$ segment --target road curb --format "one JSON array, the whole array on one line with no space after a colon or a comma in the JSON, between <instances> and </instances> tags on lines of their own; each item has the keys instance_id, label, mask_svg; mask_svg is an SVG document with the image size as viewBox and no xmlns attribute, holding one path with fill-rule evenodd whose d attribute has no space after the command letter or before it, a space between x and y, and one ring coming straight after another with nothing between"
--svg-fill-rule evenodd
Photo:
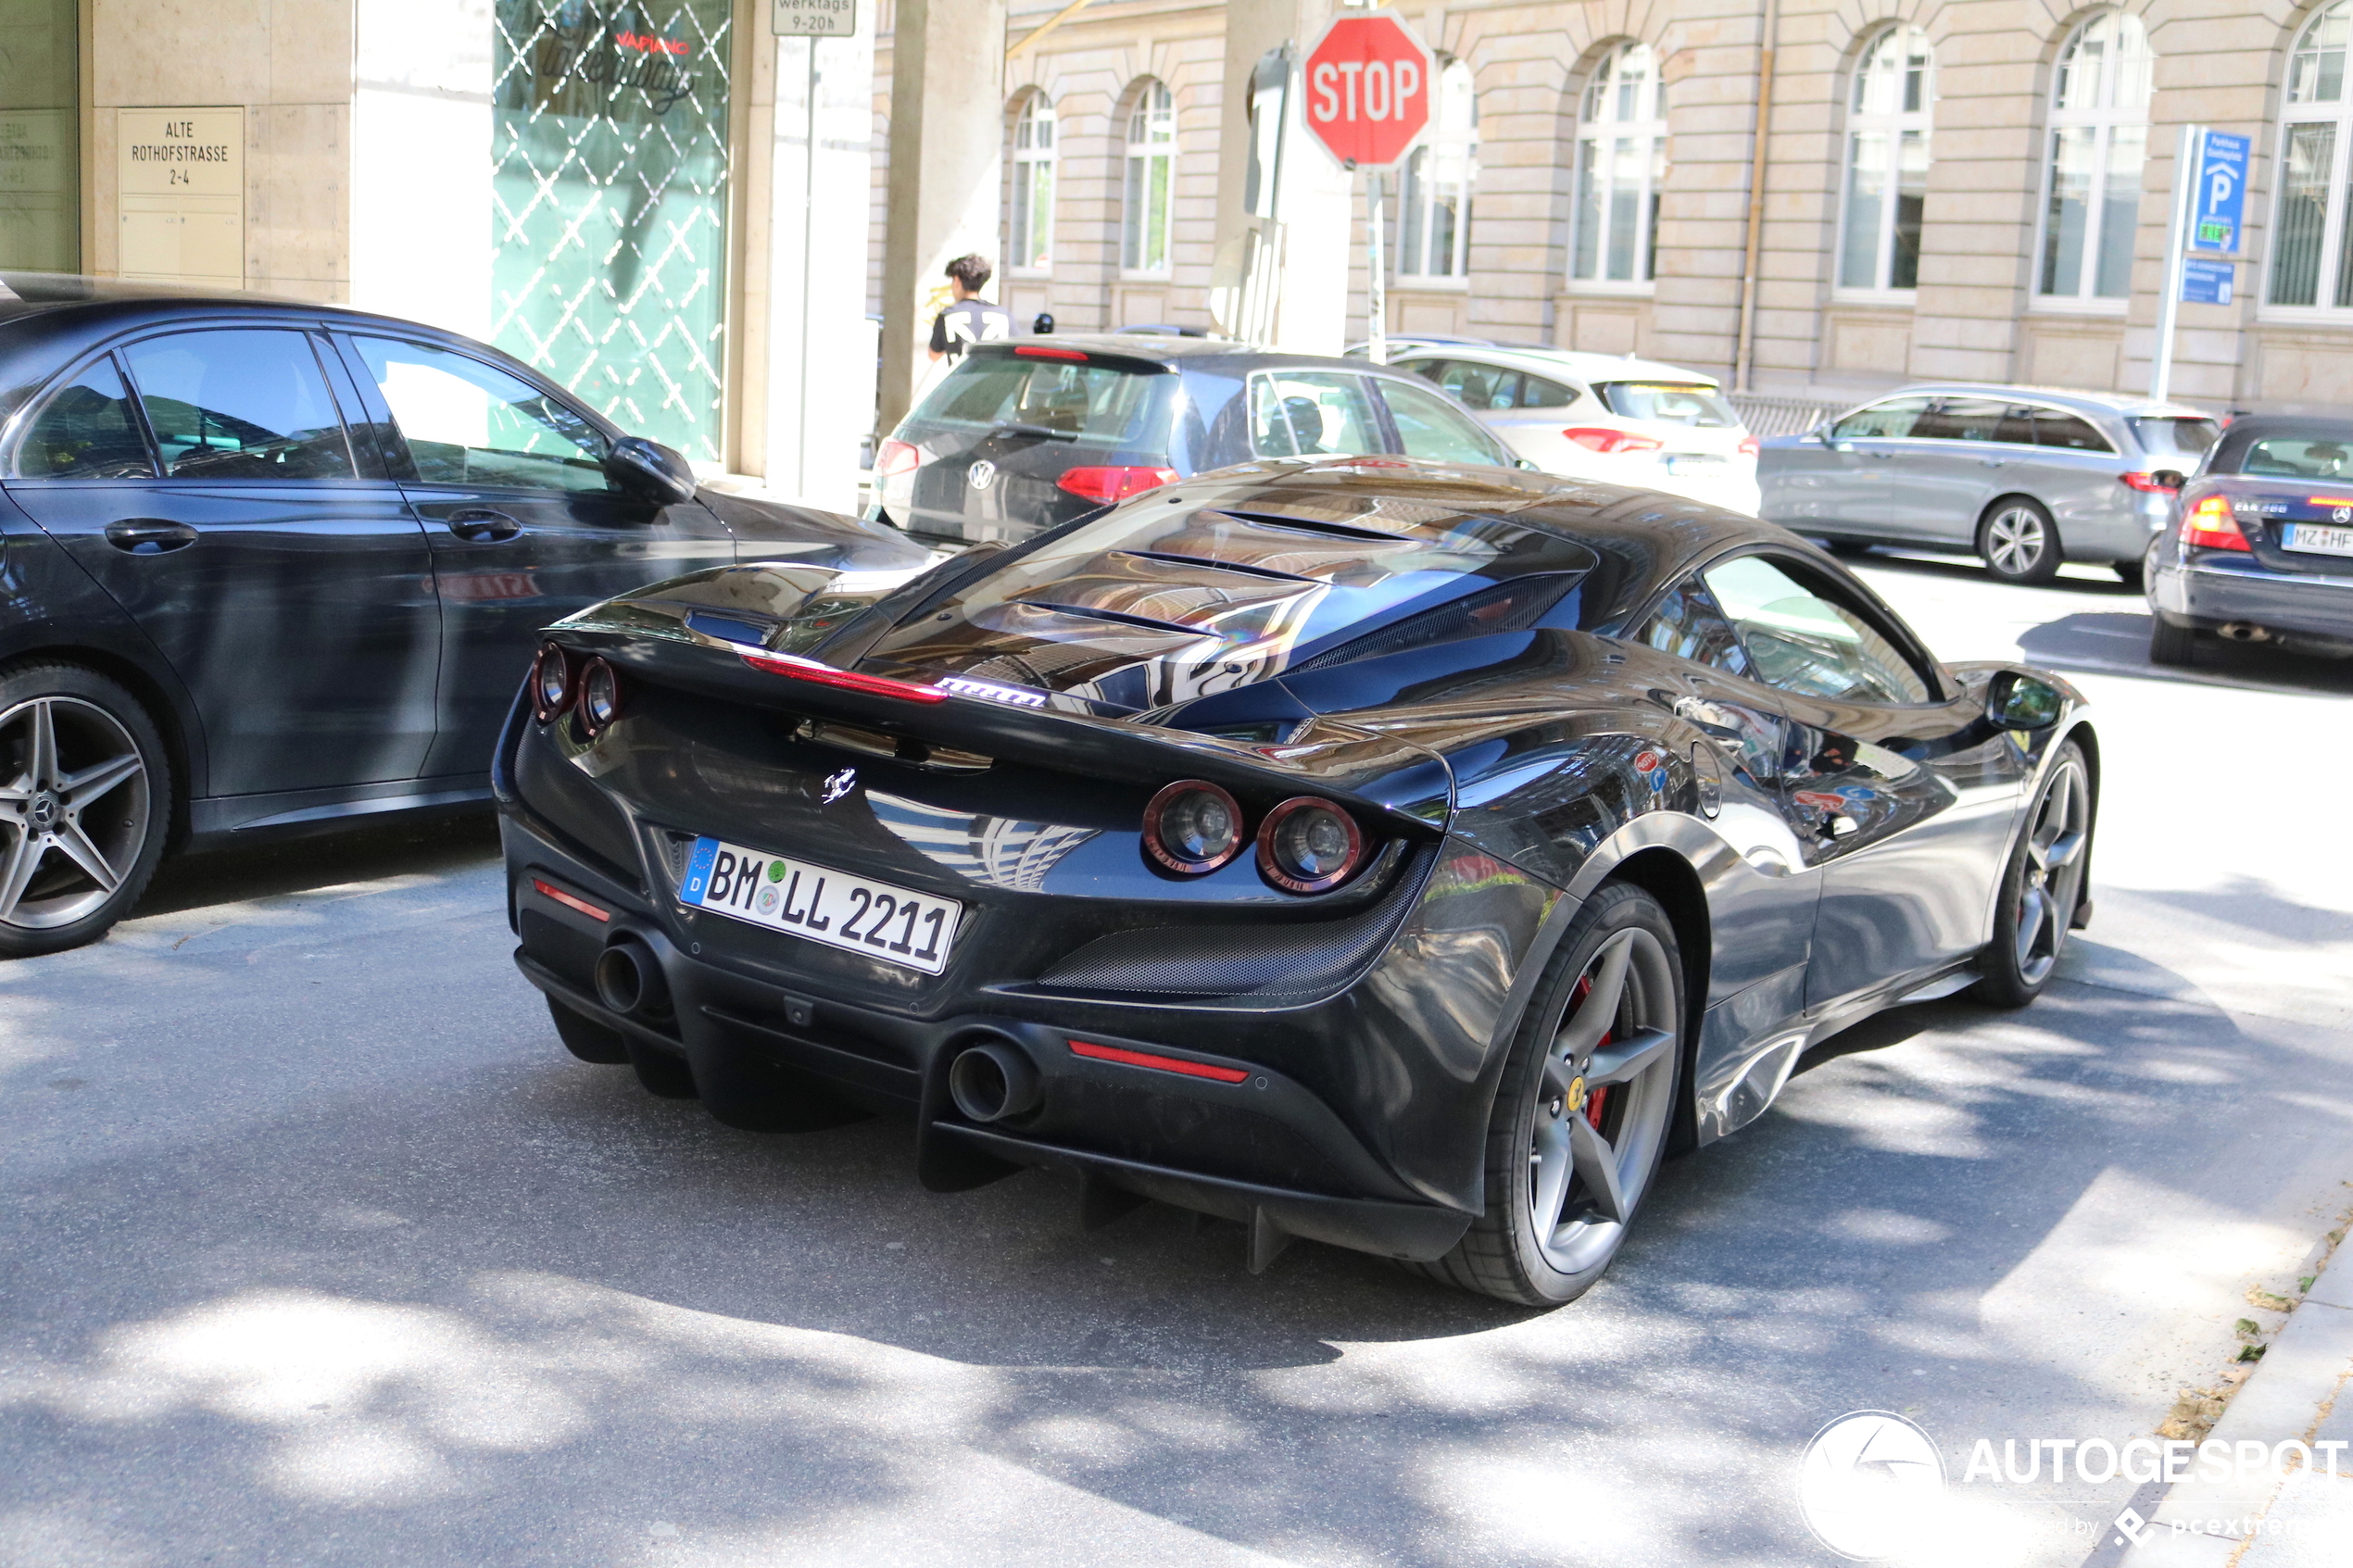
<instances>
[{"instance_id":1,"label":"road curb","mask_svg":"<svg viewBox=\"0 0 2353 1568\"><path fill-rule=\"evenodd\" d=\"M2310 1442L2353 1381L2353 1265L2336 1266L2347 1248L2339 1247L2205 1440L2233 1446L2244 1441L2270 1447L2291 1439ZM2291 1476L2274 1474L2257 1484L2204 1480L2194 1467L2188 1477L2171 1487L2134 1547L2120 1559L2120 1568L2228 1568L2250 1555L2249 1542L2276 1533L2284 1522L2271 1516ZM2335 1455L2336 1474L2353 1477L2353 1450Z\"/></svg>"}]
</instances>

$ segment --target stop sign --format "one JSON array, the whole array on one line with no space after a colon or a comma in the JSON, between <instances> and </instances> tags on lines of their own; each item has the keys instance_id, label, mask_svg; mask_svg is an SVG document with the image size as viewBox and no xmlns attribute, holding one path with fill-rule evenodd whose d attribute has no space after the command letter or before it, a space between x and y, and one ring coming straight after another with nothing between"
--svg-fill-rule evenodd
<instances>
[{"instance_id":1,"label":"stop sign","mask_svg":"<svg viewBox=\"0 0 2353 1568\"><path fill-rule=\"evenodd\" d=\"M1428 124L1433 62L1429 51L1403 21L1386 13L1336 18L1304 60L1307 127L1344 167L1382 169L1401 161Z\"/></svg>"}]
</instances>

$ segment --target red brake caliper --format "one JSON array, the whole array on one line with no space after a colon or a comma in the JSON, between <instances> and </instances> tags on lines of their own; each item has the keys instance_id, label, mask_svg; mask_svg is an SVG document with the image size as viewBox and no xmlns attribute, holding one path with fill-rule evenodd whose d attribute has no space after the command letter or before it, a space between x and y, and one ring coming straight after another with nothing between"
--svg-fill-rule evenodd
<instances>
[{"instance_id":1,"label":"red brake caliper","mask_svg":"<svg viewBox=\"0 0 2353 1568\"><path fill-rule=\"evenodd\" d=\"M1607 1099L1612 1090L1604 1086L1589 1088L1584 1113L1590 1124L1597 1131L1601 1130ZM1580 1006L1592 988L1590 978L1580 978L1572 993L1572 1000ZM1596 1044L1596 1050L1611 1042L1612 1033L1606 1030Z\"/></svg>"}]
</instances>

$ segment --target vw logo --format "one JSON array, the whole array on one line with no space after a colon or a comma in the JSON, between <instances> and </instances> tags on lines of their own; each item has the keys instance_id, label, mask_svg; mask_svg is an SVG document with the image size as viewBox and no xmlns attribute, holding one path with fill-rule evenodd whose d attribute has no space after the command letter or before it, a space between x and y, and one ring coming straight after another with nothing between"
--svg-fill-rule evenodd
<instances>
[{"instance_id":1,"label":"vw logo","mask_svg":"<svg viewBox=\"0 0 2353 1568\"><path fill-rule=\"evenodd\" d=\"M824 804L831 804L845 796L856 784L856 771L851 768L846 768L825 778L824 782L821 798Z\"/></svg>"},{"instance_id":2,"label":"vw logo","mask_svg":"<svg viewBox=\"0 0 2353 1568\"><path fill-rule=\"evenodd\" d=\"M997 466L991 461L983 459L974 463L967 471L967 483L975 490L986 490L992 484L997 473Z\"/></svg>"}]
</instances>

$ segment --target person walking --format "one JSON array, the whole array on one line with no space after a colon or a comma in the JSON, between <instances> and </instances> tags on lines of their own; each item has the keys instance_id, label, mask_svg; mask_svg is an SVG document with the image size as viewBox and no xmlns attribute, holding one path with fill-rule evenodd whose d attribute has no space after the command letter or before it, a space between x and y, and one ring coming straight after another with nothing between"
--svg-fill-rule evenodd
<instances>
[{"instance_id":1,"label":"person walking","mask_svg":"<svg viewBox=\"0 0 2353 1568\"><path fill-rule=\"evenodd\" d=\"M950 261L946 269L954 300L934 319L928 354L933 362L959 358L968 344L1002 340L1013 336L1013 325L1010 311L981 297L994 272L989 262L975 253Z\"/></svg>"}]
</instances>

